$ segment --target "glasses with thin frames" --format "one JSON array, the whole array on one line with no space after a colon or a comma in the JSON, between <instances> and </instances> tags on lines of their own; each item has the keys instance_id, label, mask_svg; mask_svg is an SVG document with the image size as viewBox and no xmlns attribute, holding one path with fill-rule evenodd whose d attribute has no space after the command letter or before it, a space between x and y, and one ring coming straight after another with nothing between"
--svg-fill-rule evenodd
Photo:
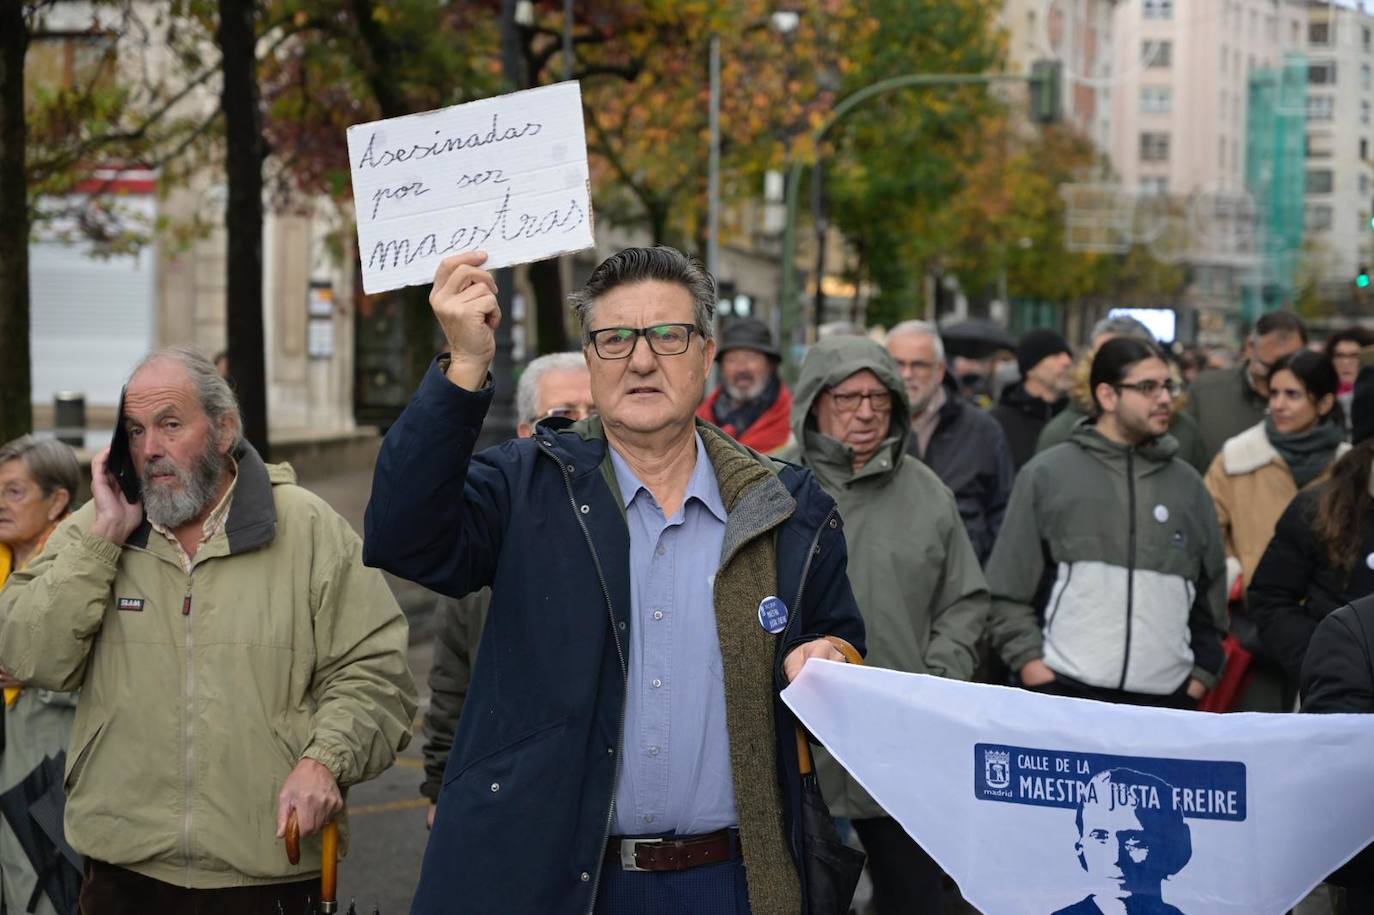
<instances>
[{"instance_id":1,"label":"glasses with thin frames","mask_svg":"<svg viewBox=\"0 0 1374 915\"><path fill-rule=\"evenodd\" d=\"M691 323L668 323L643 328L611 327L590 331L588 335L597 355L604 360L628 359L632 354L640 337L645 338L652 352L661 356L679 355L687 351L692 335L698 329Z\"/></svg>"},{"instance_id":2,"label":"glasses with thin frames","mask_svg":"<svg viewBox=\"0 0 1374 915\"><path fill-rule=\"evenodd\" d=\"M1163 382L1151 379L1136 383L1118 383L1115 388L1133 390L1148 398L1152 398L1158 395L1162 389L1167 392L1171 397L1178 397L1182 390L1180 383L1171 379Z\"/></svg>"},{"instance_id":3,"label":"glasses with thin frames","mask_svg":"<svg viewBox=\"0 0 1374 915\"><path fill-rule=\"evenodd\" d=\"M860 403L867 399L871 408L876 413L890 412L892 401L892 394L888 390L868 392L849 392L839 393L832 391L828 392L837 411L844 414L854 413L859 409Z\"/></svg>"},{"instance_id":4,"label":"glasses with thin frames","mask_svg":"<svg viewBox=\"0 0 1374 915\"><path fill-rule=\"evenodd\" d=\"M596 414L595 407L558 406L551 409L540 418L541 420L555 418L561 419L582 420Z\"/></svg>"}]
</instances>

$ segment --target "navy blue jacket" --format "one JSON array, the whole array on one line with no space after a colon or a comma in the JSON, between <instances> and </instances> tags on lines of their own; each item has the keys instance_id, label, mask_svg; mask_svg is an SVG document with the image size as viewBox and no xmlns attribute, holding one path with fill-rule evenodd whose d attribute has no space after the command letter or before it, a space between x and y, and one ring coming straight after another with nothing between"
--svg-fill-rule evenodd
<instances>
[{"instance_id":1,"label":"navy blue jacket","mask_svg":"<svg viewBox=\"0 0 1374 915\"><path fill-rule=\"evenodd\" d=\"M432 366L410 405L388 433L379 456L365 523L364 561L456 598L489 584L494 593L469 693L445 772L438 809L412 911L418 915L458 913L591 913L611 819L621 734L630 620L629 535L623 512L603 474L604 439L540 425L533 439L511 441L471 456L493 391L465 392ZM778 593L793 611L776 651L775 681L783 688L782 658L795 644L831 633L863 648L863 626L847 580L845 542L834 504L806 470L775 464L797 508L776 531ZM787 803L785 815L794 861L800 856L800 780L792 715L775 699L776 758L758 768L758 778L781 778Z\"/></svg>"}]
</instances>

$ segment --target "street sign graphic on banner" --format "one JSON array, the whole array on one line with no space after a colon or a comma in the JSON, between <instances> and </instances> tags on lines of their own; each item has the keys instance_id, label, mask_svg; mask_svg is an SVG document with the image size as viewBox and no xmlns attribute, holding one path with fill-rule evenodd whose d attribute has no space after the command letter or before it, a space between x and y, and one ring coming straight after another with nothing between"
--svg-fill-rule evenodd
<instances>
[{"instance_id":1,"label":"street sign graphic on banner","mask_svg":"<svg viewBox=\"0 0 1374 915\"><path fill-rule=\"evenodd\" d=\"M438 263L451 254L483 249L489 256L484 268L493 269L538 260L590 247L594 239L585 135L579 84L575 80L418 114L350 126L347 134L364 290L369 294L432 281Z\"/></svg>"},{"instance_id":2,"label":"street sign graphic on banner","mask_svg":"<svg viewBox=\"0 0 1374 915\"><path fill-rule=\"evenodd\" d=\"M1090 915L1122 911L1160 915L1278 915L1292 906L1327 876L1374 839L1374 780L1368 779L1368 759L1374 756L1374 719L1359 715L1216 714L1107 704L879 669L812 660L782 698L826 748L958 884L966 900L988 915Z\"/></svg>"}]
</instances>

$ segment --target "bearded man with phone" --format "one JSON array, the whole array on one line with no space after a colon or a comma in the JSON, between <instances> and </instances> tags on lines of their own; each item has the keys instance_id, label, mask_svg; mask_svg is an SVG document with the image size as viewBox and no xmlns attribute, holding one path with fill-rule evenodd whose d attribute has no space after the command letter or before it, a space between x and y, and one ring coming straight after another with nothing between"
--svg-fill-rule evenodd
<instances>
[{"instance_id":1,"label":"bearded man with phone","mask_svg":"<svg viewBox=\"0 0 1374 915\"><path fill-rule=\"evenodd\" d=\"M406 661L407 625L380 573L362 567L360 540L342 517L297 484L290 466L266 464L243 438L235 395L206 357L188 349L172 348L152 354L135 369L123 395L115 441L92 461L92 500L54 533L41 557L12 578L0 597L0 667L26 684L57 690L81 689L67 761L65 835L89 860L80 906L85 915L137 913L270 913L301 910L318 887L320 841L303 842L303 866L289 865L279 840L294 809L302 836L312 836L342 811L346 787L382 773L408 741L417 695Z\"/></svg>"}]
</instances>

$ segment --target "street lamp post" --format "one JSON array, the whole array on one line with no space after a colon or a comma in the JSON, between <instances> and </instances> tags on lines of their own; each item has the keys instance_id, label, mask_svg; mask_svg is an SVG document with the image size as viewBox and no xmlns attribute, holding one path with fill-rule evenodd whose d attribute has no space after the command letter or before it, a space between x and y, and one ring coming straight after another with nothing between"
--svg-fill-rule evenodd
<instances>
[{"instance_id":1,"label":"street lamp post","mask_svg":"<svg viewBox=\"0 0 1374 915\"><path fill-rule=\"evenodd\" d=\"M818 149L827 135L842 119L867 100L885 93L905 88L1030 82L1033 91L1038 90L1042 82L1053 75L1036 69L1031 75L995 74L909 74L879 81L855 92L838 103L829 116L812 134L812 145ZM779 304L782 319L780 338L784 360L794 364L796 354L793 349L803 342L795 339L798 327L797 314L799 307L795 264L796 228L801 183L806 164L798 159L790 166L786 188L786 219L783 246L781 288Z\"/></svg>"},{"instance_id":2,"label":"street lamp post","mask_svg":"<svg viewBox=\"0 0 1374 915\"><path fill-rule=\"evenodd\" d=\"M708 212L706 268L719 283L718 269L719 265L720 174L721 133L720 128L721 84L721 51L719 34L713 32L709 41L709 134L708 181ZM794 11L780 10L771 14L765 26L785 36L795 31L800 23L800 15ZM762 28L766 23L758 22L748 28Z\"/></svg>"},{"instance_id":3,"label":"street lamp post","mask_svg":"<svg viewBox=\"0 0 1374 915\"><path fill-rule=\"evenodd\" d=\"M708 209L707 270L718 282L719 252L720 168L720 99L721 95L720 52L720 39L718 34L712 33L709 43L709 84L710 88L709 115L710 142L708 164Z\"/></svg>"}]
</instances>

